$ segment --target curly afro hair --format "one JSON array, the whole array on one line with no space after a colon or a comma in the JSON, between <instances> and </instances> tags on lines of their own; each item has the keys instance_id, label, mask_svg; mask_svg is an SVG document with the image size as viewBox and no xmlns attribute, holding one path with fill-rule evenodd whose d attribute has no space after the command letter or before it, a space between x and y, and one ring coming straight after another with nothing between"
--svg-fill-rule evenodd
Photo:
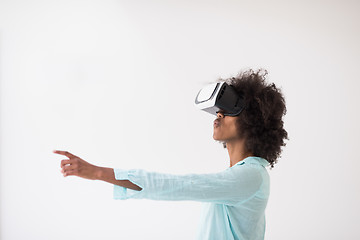
<instances>
[{"instance_id":1,"label":"curly afro hair","mask_svg":"<svg viewBox=\"0 0 360 240\"><path fill-rule=\"evenodd\" d=\"M286 145L285 140L288 140L288 133L284 128L283 117L286 113L285 100L281 92L274 83L267 83L266 81L267 71L262 69L255 71L250 69L241 73L235 77L223 80L224 81L233 86L239 95L243 95L245 100L245 108L238 117L237 123L240 137L245 138L246 150L257 156L266 159L270 164L272 169L278 158L281 157L282 147Z\"/></svg>"}]
</instances>

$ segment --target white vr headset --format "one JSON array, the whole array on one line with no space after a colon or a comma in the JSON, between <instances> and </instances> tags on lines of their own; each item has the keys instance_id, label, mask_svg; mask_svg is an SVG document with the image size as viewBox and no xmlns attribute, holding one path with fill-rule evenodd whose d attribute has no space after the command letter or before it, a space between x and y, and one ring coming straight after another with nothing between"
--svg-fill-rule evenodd
<instances>
[{"instance_id":1,"label":"white vr headset","mask_svg":"<svg viewBox=\"0 0 360 240\"><path fill-rule=\"evenodd\" d=\"M221 111L225 116L236 116L240 114L244 107L244 101L243 96L239 95L232 86L224 82L220 82L218 83L214 83L204 87L199 92L196 97L195 101L195 105L202 110L212 114L217 115L217 112Z\"/></svg>"}]
</instances>

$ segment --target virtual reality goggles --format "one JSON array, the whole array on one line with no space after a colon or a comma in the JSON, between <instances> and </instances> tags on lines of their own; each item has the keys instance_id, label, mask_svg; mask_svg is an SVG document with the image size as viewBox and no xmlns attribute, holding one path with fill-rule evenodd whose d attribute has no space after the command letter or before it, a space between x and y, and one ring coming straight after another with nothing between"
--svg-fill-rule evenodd
<instances>
[{"instance_id":1,"label":"virtual reality goggles","mask_svg":"<svg viewBox=\"0 0 360 240\"><path fill-rule=\"evenodd\" d=\"M204 87L199 92L196 97L195 101L195 105L202 110L212 114L217 115L217 112L221 111L225 116L236 116L240 114L244 107L244 101L243 96L239 95L232 86L224 82L220 82L218 83L214 83Z\"/></svg>"}]
</instances>

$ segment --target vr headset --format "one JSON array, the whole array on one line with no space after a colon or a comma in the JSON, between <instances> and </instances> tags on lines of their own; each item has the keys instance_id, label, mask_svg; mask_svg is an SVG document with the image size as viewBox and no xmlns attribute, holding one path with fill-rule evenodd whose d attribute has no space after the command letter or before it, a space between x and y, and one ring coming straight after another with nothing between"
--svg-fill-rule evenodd
<instances>
[{"instance_id":1,"label":"vr headset","mask_svg":"<svg viewBox=\"0 0 360 240\"><path fill-rule=\"evenodd\" d=\"M230 85L224 82L220 82L218 83L213 83L201 89L197 95L195 100L195 104L198 108L214 115L217 115L217 112L221 111L225 116L236 116L240 114L244 107L245 102L243 96L237 94L234 88Z\"/></svg>"}]
</instances>

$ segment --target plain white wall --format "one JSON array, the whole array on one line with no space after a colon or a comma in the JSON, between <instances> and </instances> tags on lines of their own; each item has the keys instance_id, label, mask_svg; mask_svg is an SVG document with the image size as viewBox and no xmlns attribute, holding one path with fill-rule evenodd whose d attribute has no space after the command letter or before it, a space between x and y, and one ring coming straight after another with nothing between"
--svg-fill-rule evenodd
<instances>
[{"instance_id":1,"label":"plain white wall","mask_svg":"<svg viewBox=\"0 0 360 240\"><path fill-rule=\"evenodd\" d=\"M191 239L195 236L201 204L193 202L171 202L140 200L116 201L112 199L112 186L106 183L75 178L62 178L59 165L62 158L51 153L53 149L68 150L96 165L121 168L137 168L172 173L200 173L220 171L228 166L227 152L220 145L212 140L212 116L196 109L193 104L195 95L201 86L220 77L229 77L248 67L263 67L269 71L269 80L281 87L286 97L288 110L285 120L290 139L278 164L271 172L271 194L267 210L266 239L359 239L358 217L360 213L358 137L360 133L359 101L360 25L360 4L356 1L106 1L41 1L1 0L0 5L0 110L1 152L0 167L1 215L0 240L28 239Z\"/></svg>"}]
</instances>

